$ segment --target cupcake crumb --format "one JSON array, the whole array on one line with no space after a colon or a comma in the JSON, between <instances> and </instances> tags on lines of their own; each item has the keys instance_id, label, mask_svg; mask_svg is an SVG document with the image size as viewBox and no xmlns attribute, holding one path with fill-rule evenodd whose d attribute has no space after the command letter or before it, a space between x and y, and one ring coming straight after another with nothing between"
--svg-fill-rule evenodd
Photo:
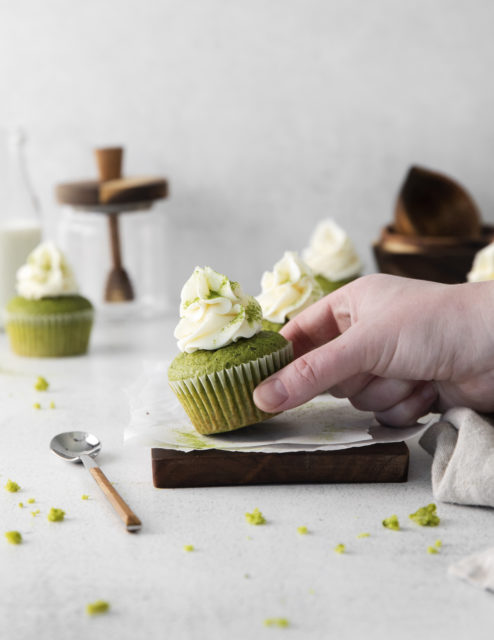
<instances>
[{"instance_id":1,"label":"cupcake crumb","mask_svg":"<svg viewBox=\"0 0 494 640\"><path fill-rule=\"evenodd\" d=\"M98 600L91 603L86 604L86 613L91 616L97 615L105 613L109 611L110 606L108 602L103 600Z\"/></svg>"},{"instance_id":2,"label":"cupcake crumb","mask_svg":"<svg viewBox=\"0 0 494 640\"><path fill-rule=\"evenodd\" d=\"M400 530L400 527L398 518L396 514L394 514L387 518L386 518L382 521L382 525L386 528L397 531Z\"/></svg>"},{"instance_id":3,"label":"cupcake crumb","mask_svg":"<svg viewBox=\"0 0 494 640\"><path fill-rule=\"evenodd\" d=\"M41 404L39 402L35 402L34 404L33 402L33 408L37 410L40 410L41 408Z\"/></svg>"},{"instance_id":4,"label":"cupcake crumb","mask_svg":"<svg viewBox=\"0 0 494 640\"><path fill-rule=\"evenodd\" d=\"M345 545L341 543L339 543L334 547L334 551L339 554L341 554L345 553L346 549Z\"/></svg>"},{"instance_id":5,"label":"cupcake crumb","mask_svg":"<svg viewBox=\"0 0 494 640\"><path fill-rule=\"evenodd\" d=\"M18 492L21 488L19 484L14 481L8 479L6 484L4 486L5 489L10 492Z\"/></svg>"},{"instance_id":6,"label":"cupcake crumb","mask_svg":"<svg viewBox=\"0 0 494 640\"><path fill-rule=\"evenodd\" d=\"M258 525L263 525L267 522L263 515L258 508L255 508L252 513L245 512L245 516L246 520L249 524L257 526Z\"/></svg>"},{"instance_id":7,"label":"cupcake crumb","mask_svg":"<svg viewBox=\"0 0 494 640\"><path fill-rule=\"evenodd\" d=\"M33 504L35 503L35 499L33 498L29 498L27 501L28 504Z\"/></svg>"},{"instance_id":8,"label":"cupcake crumb","mask_svg":"<svg viewBox=\"0 0 494 640\"><path fill-rule=\"evenodd\" d=\"M289 622L287 618L268 618L264 620L264 626L271 627L275 627L284 628L288 627L290 623Z\"/></svg>"},{"instance_id":9,"label":"cupcake crumb","mask_svg":"<svg viewBox=\"0 0 494 640\"><path fill-rule=\"evenodd\" d=\"M183 550L186 552L191 552L195 550L194 545L190 544L187 544L183 546Z\"/></svg>"},{"instance_id":10,"label":"cupcake crumb","mask_svg":"<svg viewBox=\"0 0 494 640\"><path fill-rule=\"evenodd\" d=\"M46 391L49 387L49 382L42 376L38 376L37 380L34 386L34 388L38 391Z\"/></svg>"},{"instance_id":11,"label":"cupcake crumb","mask_svg":"<svg viewBox=\"0 0 494 640\"><path fill-rule=\"evenodd\" d=\"M34 518L35 517L40 513L40 510L38 509L36 510L31 512L31 514Z\"/></svg>"},{"instance_id":12,"label":"cupcake crumb","mask_svg":"<svg viewBox=\"0 0 494 640\"><path fill-rule=\"evenodd\" d=\"M297 532L301 535L307 535L308 533L308 528L305 526L300 526L297 528Z\"/></svg>"},{"instance_id":13,"label":"cupcake crumb","mask_svg":"<svg viewBox=\"0 0 494 640\"><path fill-rule=\"evenodd\" d=\"M360 539L370 537L370 533L365 532L357 534L357 538Z\"/></svg>"},{"instance_id":14,"label":"cupcake crumb","mask_svg":"<svg viewBox=\"0 0 494 640\"><path fill-rule=\"evenodd\" d=\"M51 401L49 405L50 410L51 409L55 409L56 407L55 402L53 401Z\"/></svg>"},{"instance_id":15,"label":"cupcake crumb","mask_svg":"<svg viewBox=\"0 0 494 640\"><path fill-rule=\"evenodd\" d=\"M89 500L89 495L86 494L82 494L81 499L83 500L87 500L85 501Z\"/></svg>"},{"instance_id":16,"label":"cupcake crumb","mask_svg":"<svg viewBox=\"0 0 494 640\"><path fill-rule=\"evenodd\" d=\"M52 522L59 522L63 521L65 516L65 512L61 509L52 507L49 512L47 516L47 519Z\"/></svg>"},{"instance_id":17,"label":"cupcake crumb","mask_svg":"<svg viewBox=\"0 0 494 640\"><path fill-rule=\"evenodd\" d=\"M17 545L22 543L22 535L17 531L7 531L6 533L5 531L5 536L9 544Z\"/></svg>"},{"instance_id":18,"label":"cupcake crumb","mask_svg":"<svg viewBox=\"0 0 494 640\"><path fill-rule=\"evenodd\" d=\"M436 509L436 504L432 503L428 505L420 508L415 512L409 515L409 518L417 524L421 526L438 526L440 522L440 518L437 516Z\"/></svg>"}]
</instances>

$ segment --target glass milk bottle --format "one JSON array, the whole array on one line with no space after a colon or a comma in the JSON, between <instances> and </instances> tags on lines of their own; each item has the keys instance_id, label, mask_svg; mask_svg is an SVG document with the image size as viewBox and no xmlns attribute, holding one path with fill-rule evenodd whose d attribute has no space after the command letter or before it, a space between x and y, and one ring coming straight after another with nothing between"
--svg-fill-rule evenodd
<instances>
[{"instance_id":1,"label":"glass milk bottle","mask_svg":"<svg viewBox=\"0 0 494 640\"><path fill-rule=\"evenodd\" d=\"M22 129L14 128L3 132L3 148L5 152L5 166L2 172L6 178L0 196L0 328L3 324L3 310L10 299L16 295L16 272L24 263L28 255L39 243L41 239L41 224L38 203L31 186L27 169L24 152L26 137Z\"/></svg>"}]
</instances>

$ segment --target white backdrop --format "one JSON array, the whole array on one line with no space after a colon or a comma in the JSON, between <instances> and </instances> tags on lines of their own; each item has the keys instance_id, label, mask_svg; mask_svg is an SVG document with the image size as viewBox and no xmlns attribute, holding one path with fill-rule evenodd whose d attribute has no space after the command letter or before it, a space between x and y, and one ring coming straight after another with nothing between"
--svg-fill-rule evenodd
<instances>
[{"instance_id":1,"label":"white backdrop","mask_svg":"<svg viewBox=\"0 0 494 640\"><path fill-rule=\"evenodd\" d=\"M171 198L166 202L167 236L163 241L172 296L176 294L195 264L208 264L240 281L248 293L258 293L260 275L288 249L303 249L317 220L330 215L349 231L369 271L376 269L369 248L380 227L390 219L396 192L410 163L418 163L455 176L471 191L487 220L494 220L493 156L494 152L494 4L489 0L159 0L0 0L0 123L22 122L30 134L29 156L31 172L42 202L45 224L53 234L59 211L51 192L56 181L93 175L92 146L122 143L128 148L126 172L165 174L171 181Z\"/></svg>"}]
</instances>

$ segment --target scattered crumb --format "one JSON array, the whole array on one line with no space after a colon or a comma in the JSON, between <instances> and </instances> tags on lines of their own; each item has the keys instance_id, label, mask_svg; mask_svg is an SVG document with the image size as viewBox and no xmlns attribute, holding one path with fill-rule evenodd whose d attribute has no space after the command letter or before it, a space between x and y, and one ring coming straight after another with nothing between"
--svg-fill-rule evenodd
<instances>
[{"instance_id":1,"label":"scattered crumb","mask_svg":"<svg viewBox=\"0 0 494 640\"><path fill-rule=\"evenodd\" d=\"M91 616L100 614L108 612L110 607L109 603L103 600L98 600L94 602L86 604L86 613Z\"/></svg>"},{"instance_id":2,"label":"scattered crumb","mask_svg":"<svg viewBox=\"0 0 494 640\"><path fill-rule=\"evenodd\" d=\"M370 537L370 533L364 532L357 535L357 539L366 538Z\"/></svg>"},{"instance_id":3,"label":"scattered crumb","mask_svg":"<svg viewBox=\"0 0 494 640\"><path fill-rule=\"evenodd\" d=\"M263 515L258 508L255 508L252 513L245 513L245 517L247 522L252 525L262 525L266 523L266 520Z\"/></svg>"},{"instance_id":4,"label":"scattered crumb","mask_svg":"<svg viewBox=\"0 0 494 640\"><path fill-rule=\"evenodd\" d=\"M416 512L409 515L409 518L417 524L421 526L438 526L440 522L440 518L436 515L436 504L432 503L424 507L419 508Z\"/></svg>"},{"instance_id":5,"label":"scattered crumb","mask_svg":"<svg viewBox=\"0 0 494 640\"><path fill-rule=\"evenodd\" d=\"M438 548L437 548L434 546L428 546L427 548L427 552L430 554L437 554L439 553Z\"/></svg>"},{"instance_id":6,"label":"scattered crumb","mask_svg":"<svg viewBox=\"0 0 494 640\"><path fill-rule=\"evenodd\" d=\"M289 626L290 625L289 621L285 618L268 618L264 620L264 625L268 627L276 627L285 628Z\"/></svg>"},{"instance_id":7,"label":"scattered crumb","mask_svg":"<svg viewBox=\"0 0 494 640\"><path fill-rule=\"evenodd\" d=\"M4 486L5 489L10 492L16 492L20 490L21 488L19 484L14 481L8 479L6 484Z\"/></svg>"},{"instance_id":8,"label":"scattered crumb","mask_svg":"<svg viewBox=\"0 0 494 640\"><path fill-rule=\"evenodd\" d=\"M315 595L315 590L313 588L309 588L308 593L311 595Z\"/></svg>"},{"instance_id":9,"label":"scattered crumb","mask_svg":"<svg viewBox=\"0 0 494 640\"><path fill-rule=\"evenodd\" d=\"M18 504L19 508L24 508L24 506L23 502L19 502Z\"/></svg>"},{"instance_id":10,"label":"scattered crumb","mask_svg":"<svg viewBox=\"0 0 494 640\"><path fill-rule=\"evenodd\" d=\"M89 495L85 494L82 494L81 499L84 500L89 500Z\"/></svg>"},{"instance_id":11,"label":"scattered crumb","mask_svg":"<svg viewBox=\"0 0 494 640\"><path fill-rule=\"evenodd\" d=\"M250 579L250 577L251 577L249 573L245 573L244 576L245 579Z\"/></svg>"},{"instance_id":12,"label":"scattered crumb","mask_svg":"<svg viewBox=\"0 0 494 640\"><path fill-rule=\"evenodd\" d=\"M334 551L339 554L341 554L345 553L346 549L345 545L341 543L339 544L338 544L334 547Z\"/></svg>"},{"instance_id":13,"label":"scattered crumb","mask_svg":"<svg viewBox=\"0 0 494 640\"><path fill-rule=\"evenodd\" d=\"M43 377L39 376L34 386L34 388L38 391L45 391L49 388L49 384L47 380Z\"/></svg>"},{"instance_id":14,"label":"scattered crumb","mask_svg":"<svg viewBox=\"0 0 494 640\"><path fill-rule=\"evenodd\" d=\"M438 548L441 548L442 546L442 541L439 539L435 541L434 546Z\"/></svg>"},{"instance_id":15,"label":"scattered crumb","mask_svg":"<svg viewBox=\"0 0 494 640\"><path fill-rule=\"evenodd\" d=\"M53 401L51 401L49 405L50 410L51 409L55 409L56 407L55 402Z\"/></svg>"},{"instance_id":16,"label":"scattered crumb","mask_svg":"<svg viewBox=\"0 0 494 640\"><path fill-rule=\"evenodd\" d=\"M297 532L301 535L304 535L308 534L308 528L305 526L300 526L297 528Z\"/></svg>"},{"instance_id":17,"label":"scattered crumb","mask_svg":"<svg viewBox=\"0 0 494 640\"><path fill-rule=\"evenodd\" d=\"M394 514L387 518L386 518L382 521L382 525L386 528L397 531L400 530L400 527L398 518L396 514Z\"/></svg>"},{"instance_id":18,"label":"scattered crumb","mask_svg":"<svg viewBox=\"0 0 494 640\"><path fill-rule=\"evenodd\" d=\"M49 512L47 516L47 519L52 522L58 522L63 521L65 516L65 512L61 509L52 507Z\"/></svg>"},{"instance_id":19,"label":"scattered crumb","mask_svg":"<svg viewBox=\"0 0 494 640\"><path fill-rule=\"evenodd\" d=\"M38 402L36 402L33 404L33 408L37 410L40 410L41 408L41 404Z\"/></svg>"},{"instance_id":20,"label":"scattered crumb","mask_svg":"<svg viewBox=\"0 0 494 640\"><path fill-rule=\"evenodd\" d=\"M190 544L186 544L185 546L184 544L183 550L187 552L191 552L195 550L194 545Z\"/></svg>"},{"instance_id":21,"label":"scattered crumb","mask_svg":"<svg viewBox=\"0 0 494 640\"><path fill-rule=\"evenodd\" d=\"M246 536L246 539L249 540L253 540L252 536L248 536L250 535Z\"/></svg>"},{"instance_id":22,"label":"scattered crumb","mask_svg":"<svg viewBox=\"0 0 494 640\"><path fill-rule=\"evenodd\" d=\"M40 510L38 509L36 510L31 512L32 516L35 517L40 513Z\"/></svg>"},{"instance_id":23,"label":"scattered crumb","mask_svg":"<svg viewBox=\"0 0 494 640\"><path fill-rule=\"evenodd\" d=\"M22 540L22 535L17 531L8 531L4 534L8 542L15 545L21 544Z\"/></svg>"},{"instance_id":24,"label":"scattered crumb","mask_svg":"<svg viewBox=\"0 0 494 640\"><path fill-rule=\"evenodd\" d=\"M27 501L28 504L33 504L35 503L35 499L33 498L29 498Z\"/></svg>"}]
</instances>

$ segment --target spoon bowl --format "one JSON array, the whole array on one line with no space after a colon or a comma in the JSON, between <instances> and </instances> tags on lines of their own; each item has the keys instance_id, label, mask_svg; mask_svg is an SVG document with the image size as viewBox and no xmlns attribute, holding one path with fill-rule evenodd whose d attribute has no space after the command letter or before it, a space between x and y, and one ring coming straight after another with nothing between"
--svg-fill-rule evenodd
<instances>
[{"instance_id":1,"label":"spoon bowl","mask_svg":"<svg viewBox=\"0 0 494 640\"><path fill-rule=\"evenodd\" d=\"M101 449L101 443L96 436L90 433L82 431L74 431L61 433L52 438L50 445L50 449L58 456L68 461L75 462L81 461L81 455L87 455L93 458L98 454Z\"/></svg>"}]
</instances>

